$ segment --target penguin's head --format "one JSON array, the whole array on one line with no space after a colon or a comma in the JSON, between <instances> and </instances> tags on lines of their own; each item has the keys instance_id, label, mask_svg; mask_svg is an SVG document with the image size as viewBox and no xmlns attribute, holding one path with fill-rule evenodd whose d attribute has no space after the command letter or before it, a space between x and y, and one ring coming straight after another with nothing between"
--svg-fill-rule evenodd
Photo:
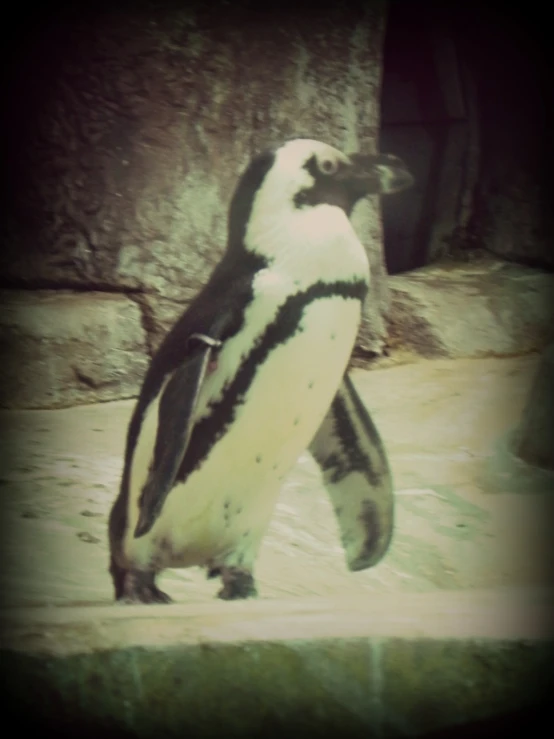
<instances>
[{"instance_id":1,"label":"penguin's head","mask_svg":"<svg viewBox=\"0 0 554 739\"><path fill-rule=\"evenodd\" d=\"M338 210L348 218L355 204L366 195L395 193L410 187L414 180L402 160L392 155L380 154L376 155L346 154L322 142L305 138L294 138L274 150L267 151L254 158L241 177L234 194L229 213L229 245L240 243L249 250L249 234L257 233L294 223L300 229L304 223L325 220L325 216L336 216Z\"/></svg>"},{"instance_id":2,"label":"penguin's head","mask_svg":"<svg viewBox=\"0 0 554 739\"><path fill-rule=\"evenodd\" d=\"M273 255L280 250L277 233L281 232L283 240L297 234L317 237L338 229L349 229L348 218L355 204L365 196L398 192L411 186L413 179L402 160L389 154L346 154L320 141L304 138L297 138L286 142L277 149L266 151L253 159L238 182L229 211L229 248L239 247L263 256Z\"/></svg>"},{"instance_id":3,"label":"penguin's head","mask_svg":"<svg viewBox=\"0 0 554 739\"><path fill-rule=\"evenodd\" d=\"M396 193L412 185L413 180L404 163L398 157L382 154L376 155L346 154L324 143L309 139L292 139L276 151L275 162L267 182L270 186L281 190L286 198L298 209L330 205L340 207L348 217L357 201L367 195Z\"/></svg>"}]
</instances>

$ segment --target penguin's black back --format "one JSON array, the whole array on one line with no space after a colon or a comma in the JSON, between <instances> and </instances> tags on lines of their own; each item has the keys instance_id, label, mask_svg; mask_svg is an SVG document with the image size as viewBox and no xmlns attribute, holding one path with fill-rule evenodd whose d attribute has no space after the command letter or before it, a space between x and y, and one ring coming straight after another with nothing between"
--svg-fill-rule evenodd
<instances>
[{"instance_id":1,"label":"penguin's black back","mask_svg":"<svg viewBox=\"0 0 554 739\"><path fill-rule=\"evenodd\" d=\"M175 370L185 360L188 339L192 333L210 333L210 329L216 320L230 311L236 314L236 326L230 326L220 338L223 340L236 331L242 322L242 315L252 298L251 285L256 273L268 265L262 256L253 254L245 248L245 236L255 197L275 159L274 151L265 151L252 160L240 178L229 206L227 248L204 288L197 295L168 333L152 359L144 380L135 411L138 422L146 408L156 395L167 374ZM128 435L128 443L133 449L140 427L139 422L135 433Z\"/></svg>"}]
</instances>

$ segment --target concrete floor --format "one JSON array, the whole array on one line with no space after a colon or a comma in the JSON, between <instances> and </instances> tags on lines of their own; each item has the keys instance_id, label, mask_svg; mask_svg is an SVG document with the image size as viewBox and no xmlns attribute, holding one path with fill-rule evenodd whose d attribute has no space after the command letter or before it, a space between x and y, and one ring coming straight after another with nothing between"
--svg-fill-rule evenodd
<instances>
[{"instance_id":1,"label":"concrete floor","mask_svg":"<svg viewBox=\"0 0 554 739\"><path fill-rule=\"evenodd\" d=\"M396 531L390 551L379 565L365 572L349 573L345 566L331 507L311 458L302 456L284 487L258 562L257 577L261 600L315 596L339 598L364 593L421 593L445 590L534 588L550 585L552 566L551 525L554 500L554 474L528 467L509 455L509 437L518 422L539 358L534 354L521 357L443 360L428 360L371 371L354 370L353 378L384 438L393 471L397 498ZM134 403L126 401L54 411L1 412L1 511L3 524L1 584L5 606L106 604L112 601L112 585L108 574L107 514L118 487L127 421ZM194 570L169 571L159 580L163 588L179 603L199 603L214 598L220 583L206 580L202 570Z\"/></svg>"}]
</instances>

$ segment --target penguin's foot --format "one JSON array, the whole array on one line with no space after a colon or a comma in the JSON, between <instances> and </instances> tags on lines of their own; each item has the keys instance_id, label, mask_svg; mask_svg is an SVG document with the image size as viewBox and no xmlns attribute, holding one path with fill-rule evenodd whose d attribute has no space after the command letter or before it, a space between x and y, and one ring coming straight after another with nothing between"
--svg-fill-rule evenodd
<instances>
[{"instance_id":1,"label":"penguin's foot","mask_svg":"<svg viewBox=\"0 0 554 739\"><path fill-rule=\"evenodd\" d=\"M153 572L149 572L134 570L127 570L124 575L121 595L117 599L118 601L126 604L133 604L142 603L146 604L161 603L171 603L172 601L170 597L156 586L154 580L155 576Z\"/></svg>"},{"instance_id":2,"label":"penguin's foot","mask_svg":"<svg viewBox=\"0 0 554 739\"><path fill-rule=\"evenodd\" d=\"M218 594L218 598L226 600L243 599L257 596L257 591L252 573L247 570L237 567L227 567L223 566L218 569L222 579L223 587Z\"/></svg>"}]
</instances>

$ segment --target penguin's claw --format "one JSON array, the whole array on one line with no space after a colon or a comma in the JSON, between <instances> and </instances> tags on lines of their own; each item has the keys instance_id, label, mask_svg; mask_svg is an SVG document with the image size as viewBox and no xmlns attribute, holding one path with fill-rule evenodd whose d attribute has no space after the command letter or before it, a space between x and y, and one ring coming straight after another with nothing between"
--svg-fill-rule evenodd
<instances>
[{"instance_id":1,"label":"penguin's claw","mask_svg":"<svg viewBox=\"0 0 554 739\"><path fill-rule=\"evenodd\" d=\"M254 579L252 575L249 571L236 567L221 567L220 570L223 587L218 593L218 598L225 600L243 599L257 596L257 591Z\"/></svg>"},{"instance_id":2,"label":"penguin's claw","mask_svg":"<svg viewBox=\"0 0 554 739\"><path fill-rule=\"evenodd\" d=\"M131 570L126 572L124 578L123 591L117 601L124 604L162 604L172 603L172 599L154 584L154 573Z\"/></svg>"},{"instance_id":3,"label":"penguin's claw","mask_svg":"<svg viewBox=\"0 0 554 739\"><path fill-rule=\"evenodd\" d=\"M117 601L123 604L167 604L172 602L172 598L156 587L144 589L139 592L135 592L124 596Z\"/></svg>"}]
</instances>

